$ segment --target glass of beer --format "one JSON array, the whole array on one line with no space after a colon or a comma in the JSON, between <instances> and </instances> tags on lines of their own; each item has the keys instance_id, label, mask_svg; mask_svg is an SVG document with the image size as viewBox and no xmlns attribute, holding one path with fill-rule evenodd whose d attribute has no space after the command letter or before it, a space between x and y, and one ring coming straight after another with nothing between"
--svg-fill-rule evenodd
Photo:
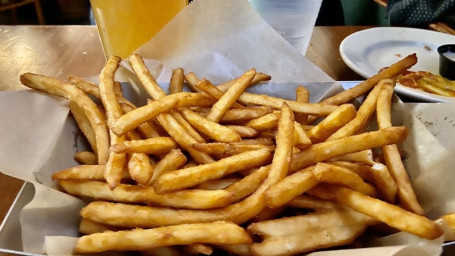
<instances>
[{"instance_id":1,"label":"glass of beer","mask_svg":"<svg viewBox=\"0 0 455 256\"><path fill-rule=\"evenodd\" d=\"M145 43L157 33L163 27L180 11L188 4L188 0L90 0L92 10L94 15L106 58L115 55L124 58L128 57L132 52Z\"/></svg>"}]
</instances>

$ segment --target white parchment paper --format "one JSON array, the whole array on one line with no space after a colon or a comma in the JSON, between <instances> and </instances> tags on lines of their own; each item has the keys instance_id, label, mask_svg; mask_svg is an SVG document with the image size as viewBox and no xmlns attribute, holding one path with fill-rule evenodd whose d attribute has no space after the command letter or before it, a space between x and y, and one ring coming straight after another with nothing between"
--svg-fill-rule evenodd
<instances>
[{"instance_id":1,"label":"white parchment paper","mask_svg":"<svg viewBox=\"0 0 455 256\"><path fill-rule=\"evenodd\" d=\"M148 66L164 86L168 82L172 68L182 67L214 82L223 82L238 76L248 69L254 67L259 71L272 75L273 82L250 88L255 92L294 99L296 85L303 83L309 87L313 102L340 90L340 86L293 48L257 15L246 0L196 0L167 25L163 30L137 51L147 59ZM43 253L45 247L50 255L67 255L71 253L71 246L61 246L75 240L67 237L76 236L78 215L83 203L79 200L53 189L54 184L50 178L51 173L76 164L73 158L74 152L86 147L72 119L68 118L67 101L34 92L0 92L0 170L9 175L37 184L35 197L21 212L23 251L34 253ZM446 152L451 152L455 137L446 135L443 130L454 131L452 123L438 122L436 131L426 123L426 118L435 119L434 111L444 120L455 119L455 114L450 111L455 105L447 103L446 105L428 104L424 106L403 105L396 108L395 116L399 116L411 130L410 136L404 145L410 156L406 163L409 168L416 190L426 209L435 218L443 213L455 211L451 195L452 189L437 187L449 180L454 180L455 174L451 169L453 159ZM407 244L380 248L383 255L411 255L397 253L403 250L413 251L423 250L420 244ZM133 101L141 100L140 90L135 87L127 93ZM134 82L126 68L118 74L128 81ZM348 255L365 255L365 251L360 250ZM440 249L440 241L433 241L436 245ZM436 250L427 255L437 255ZM316 81L329 83L310 83ZM437 190L429 191L436 186Z\"/></svg>"}]
</instances>

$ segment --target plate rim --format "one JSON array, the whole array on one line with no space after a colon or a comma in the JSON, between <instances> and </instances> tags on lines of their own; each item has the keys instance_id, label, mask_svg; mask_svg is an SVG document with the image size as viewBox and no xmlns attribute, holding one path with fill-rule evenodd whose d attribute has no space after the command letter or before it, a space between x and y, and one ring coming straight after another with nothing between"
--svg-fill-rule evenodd
<instances>
[{"instance_id":1,"label":"plate rim","mask_svg":"<svg viewBox=\"0 0 455 256\"><path fill-rule=\"evenodd\" d=\"M381 32L392 33L397 33L399 30L403 33L423 33L426 35L438 35L438 37L444 37L448 38L453 37L455 43L455 36L450 35L435 31L428 30L424 29L403 27L372 27L374 28L369 28L358 31L349 35L343 39L339 46L339 52L341 57L345 64L355 72L366 79L374 75L365 70L360 67L352 60L347 56L346 45L352 40L360 36L364 36L373 33ZM407 87L400 84L397 84L395 88L396 92L414 99L418 99L427 102L450 102L455 101L455 96L454 98L450 97L442 96ZM367 48L366 46L363 48Z\"/></svg>"}]
</instances>

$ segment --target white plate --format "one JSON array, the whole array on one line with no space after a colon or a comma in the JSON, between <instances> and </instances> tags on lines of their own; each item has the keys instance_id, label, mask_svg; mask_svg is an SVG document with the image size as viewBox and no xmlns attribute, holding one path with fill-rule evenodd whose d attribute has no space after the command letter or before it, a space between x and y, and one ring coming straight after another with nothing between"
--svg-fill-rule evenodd
<instances>
[{"instance_id":1,"label":"white plate","mask_svg":"<svg viewBox=\"0 0 455 256\"><path fill-rule=\"evenodd\" d=\"M439 74L439 56L437 52L438 46L451 43L455 43L455 36L443 33L427 30L411 28L391 27L379 27L363 30L352 34L344 39L340 45L339 49L342 59L350 68L363 77L368 78L377 73L381 68L389 66L410 54L416 53L419 61L409 70L416 71L428 71L435 74ZM440 102L455 101L455 98L440 96L397 84L395 90L399 94L423 101L432 102Z\"/></svg>"}]
</instances>

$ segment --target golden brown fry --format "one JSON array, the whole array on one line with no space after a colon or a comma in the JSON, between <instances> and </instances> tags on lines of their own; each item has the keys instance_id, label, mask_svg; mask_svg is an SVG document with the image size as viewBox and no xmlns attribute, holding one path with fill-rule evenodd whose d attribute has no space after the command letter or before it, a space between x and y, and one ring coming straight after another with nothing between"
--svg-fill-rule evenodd
<instances>
[{"instance_id":1,"label":"golden brown fry","mask_svg":"<svg viewBox=\"0 0 455 256\"><path fill-rule=\"evenodd\" d=\"M268 207L273 208L277 208L282 206L303 193L308 190L315 186L319 183L312 171L314 169L314 165L304 169L287 176L283 179L272 186L266 191L266 198Z\"/></svg>"},{"instance_id":2,"label":"golden brown fry","mask_svg":"<svg viewBox=\"0 0 455 256\"><path fill-rule=\"evenodd\" d=\"M450 213L444 215L439 218L441 221L442 219L444 223L445 224L441 226L444 228L444 241L454 241L455 239L455 213Z\"/></svg>"},{"instance_id":3,"label":"golden brown fry","mask_svg":"<svg viewBox=\"0 0 455 256\"><path fill-rule=\"evenodd\" d=\"M365 224L369 222L371 223L375 222L371 218L361 213L355 211L346 207L341 207L339 206L335 208L329 208L325 211L277 219L254 223L248 226L248 230L249 232L267 237L278 237L303 234L309 231L309 232L339 226L348 226L356 224Z\"/></svg>"},{"instance_id":4,"label":"golden brown fry","mask_svg":"<svg viewBox=\"0 0 455 256\"><path fill-rule=\"evenodd\" d=\"M234 200L235 202L240 200L256 191L257 189L268 175L270 170L269 168L260 168L258 169L253 171L252 173L238 181L226 188L226 190L232 192L234 195Z\"/></svg>"},{"instance_id":5,"label":"golden brown fry","mask_svg":"<svg viewBox=\"0 0 455 256\"><path fill-rule=\"evenodd\" d=\"M332 158L330 161L344 161L356 163L360 163L372 165L374 164L373 153L371 149L367 149L361 151L347 154Z\"/></svg>"},{"instance_id":6,"label":"golden brown fry","mask_svg":"<svg viewBox=\"0 0 455 256\"><path fill-rule=\"evenodd\" d=\"M357 163L346 161L330 161L329 164L340 166L348 169L360 176L362 179L371 183L374 183L375 181L372 173L371 166L364 164Z\"/></svg>"},{"instance_id":7,"label":"golden brown fry","mask_svg":"<svg viewBox=\"0 0 455 256\"><path fill-rule=\"evenodd\" d=\"M325 140L336 131L352 120L356 115L356 110L353 104L343 104L338 108L330 114L319 123L308 131L308 135L313 143L321 142Z\"/></svg>"},{"instance_id":8,"label":"golden brown fry","mask_svg":"<svg viewBox=\"0 0 455 256\"><path fill-rule=\"evenodd\" d=\"M350 121L326 139L329 140L340 138L356 134L364 130L368 124L371 117L376 109L376 105L378 96L382 86L384 80L383 80L375 86L368 95L364 102L360 106L354 119Z\"/></svg>"},{"instance_id":9,"label":"golden brown fry","mask_svg":"<svg viewBox=\"0 0 455 256\"><path fill-rule=\"evenodd\" d=\"M307 195L302 195L293 199L286 204L286 206L294 208L309 209L311 209L317 212L320 211L334 210L340 207L340 205L332 201L320 199Z\"/></svg>"},{"instance_id":10,"label":"golden brown fry","mask_svg":"<svg viewBox=\"0 0 455 256\"><path fill-rule=\"evenodd\" d=\"M117 120L112 128L116 134L123 134L135 128L141 124L156 117L161 114L173 109L181 107L200 106L211 106L214 102L213 98L202 94L194 93L189 93L183 92L170 95L164 97L159 100L154 101L149 104L145 105L125 114Z\"/></svg>"},{"instance_id":11,"label":"golden brown fry","mask_svg":"<svg viewBox=\"0 0 455 256\"><path fill-rule=\"evenodd\" d=\"M274 97L266 95L261 95L244 92L238 99L240 103L248 105L259 105L270 106L276 109L280 109L283 103L286 102L293 111L299 113L312 114L320 116L325 116L329 114L335 110L338 106L321 103L299 103L295 101Z\"/></svg>"},{"instance_id":12,"label":"golden brown fry","mask_svg":"<svg viewBox=\"0 0 455 256\"><path fill-rule=\"evenodd\" d=\"M306 132L299 123L295 121L294 124L294 146L298 148L299 149L303 149L309 147L312 143Z\"/></svg>"},{"instance_id":13,"label":"golden brown fry","mask_svg":"<svg viewBox=\"0 0 455 256\"><path fill-rule=\"evenodd\" d=\"M128 251L152 249L158 247L176 245L184 245L197 243L218 244L247 244L253 242L248 233L241 227L232 223L220 221L220 222L192 224L185 224L145 230L139 229L128 231L123 231L99 233L89 235L79 238L75 250L76 253L96 253L108 251Z\"/></svg>"},{"instance_id":14,"label":"golden brown fry","mask_svg":"<svg viewBox=\"0 0 455 256\"><path fill-rule=\"evenodd\" d=\"M383 153L384 160L390 173L396 184L398 189L398 196L400 203L404 208L421 215L424 214L424 210L418 201L414 191L407 172L402 162L398 148L396 144L382 146L381 148ZM391 99L393 92L394 81L386 83L386 87L382 90L378 100L377 119L379 129L392 126L391 119Z\"/></svg>"},{"instance_id":15,"label":"golden brown fry","mask_svg":"<svg viewBox=\"0 0 455 256\"><path fill-rule=\"evenodd\" d=\"M381 163L375 163L373 166L369 167L374 180L374 184L375 184L383 199L388 202L393 204L396 200L397 190L397 186L395 182L391 176L388 170L387 166Z\"/></svg>"},{"instance_id":16,"label":"golden brown fry","mask_svg":"<svg viewBox=\"0 0 455 256\"><path fill-rule=\"evenodd\" d=\"M308 89L304 86L298 86L296 90L296 101L300 103L308 103L309 101L309 93ZM298 123L302 124L306 124L307 118L308 120L308 115L300 113L296 113L295 115L295 119Z\"/></svg>"},{"instance_id":17,"label":"golden brown fry","mask_svg":"<svg viewBox=\"0 0 455 256\"><path fill-rule=\"evenodd\" d=\"M383 145L398 143L402 141L407 137L408 131L405 127L400 126L398 127L393 127L382 129L378 131L369 132L329 141L322 142L317 144L314 144L308 148L294 154L292 158L291 171L295 171L314 164L318 162L323 161L339 156L368 149L379 147Z\"/></svg>"},{"instance_id":18,"label":"golden brown fry","mask_svg":"<svg viewBox=\"0 0 455 256\"><path fill-rule=\"evenodd\" d=\"M156 137L148 139L141 140L137 140L125 141L112 145L111 150L117 153L141 153L154 154L158 155L167 153L171 150L177 148L177 144L172 138L168 137Z\"/></svg>"},{"instance_id":19,"label":"golden brown fry","mask_svg":"<svg viewBox=\"0 0 455 256\"><path fill-rule=\"evenodd\" d=\"M185 255L210 255L213 253L213 249L211 246L203 244L189 244L191 245L186 245L181 248Z\"/></svg>"},{"instance_id":20,"label":"golden brown fry","mask_svg":"<svg viewBox=\"0 0 455 256\"><path fill-rule=\"evenodd\" d=\"M230 253L234 255L243 256L251 256L250 245L248 244L238 244L236 245L217 245L217 247Z\"/></svg>"},{"instance_id":21,"label":"golden brown fry","mask_svg":"<svg viewBox=\"0 0 455 256\"><path fill-rule=\"evenodd\" d=\"M219 122L224 114L233 104L244 91L250 83L254 76L257 71L253 68L243 74L223 95L212 107L207 117L207 119L215 122Z\"/></svg>"},{"instance_id":22,"label":"golden brown fry","mask_svg":"<svg viewBox=\"0 0 455 256\"><path fill-rule=\"evenodd\" d=\"M163 173L176 170L183 166L187 161L187 160L186 156L182 153L180 149L173 149L160 160L154 167L153 175L151 177L147 182L149 184L153 184Z\"/></svg>"},{"instance_id":23,"label":"golden brown fry","mask_svg":"<svg viewBox=\"0 0 455 256\"><path fill-rule=\"evenodd\" d=\"M197 91L201 91L217 99L220 99L224 94L224 92L220 90L212 84L209 80L204 79L200 79L195 85L195 87L199 90ZM231 107L235 109L236 108L241 108L244 107L240 104L236 102L234 102Z\"/></svg>"},{"instance_id":24,"label":"golden brown fry","mask_svg":"<svg viewBox=\"0 0 455 256\"><path fill-rule=\"evenodd\" d=\"M193 72L189 72L189 73L185 75L185 81L187 81L187 84L193 92L201 92L196 86L197 82L198 84L199 79Z\"/></svg>"},{"instance_id":25,"label":"golden brown fry","mask_svg":"<svg viewBox=\"0 0 455 256\"><path fill-rule=\"evenodd\" d=\"M142 185L147 185L154 172L154 168L152 165L154 162L154 160L150 158L147 154L143 153L132 153L127 165L129 174L130 174L131 178L139 184Z\"/></svg>"},{"instance_id":26,"label":"golden brown fry","mask_svg":"<svg viewBox=\"0 0 455 256\"><path fill-rule=\"evenodd\" d=\"M69 83L74 85L87 94L95 96L96 98L100 98L98 85L97 85L94 83L86 81L83 79L72 75L68 75L67 78L67 79Z\"/></svg>"},{"instance_id":27,"label":"golden brown fry","mask_svg":"<svg viewBox=\"0 0 455 256\"><path fill-rule=\"evenodd\" d=\"M373 88L380 80L394 77L402 73L417 63L417 57L415 53L414 53L393 64L389 67L381 71L377 74L360 83L354 87L333 96L323 100L324 103L329 104L340 105L349 102L354 99L364 94Z\"/></svg>"},{"instance_id":28,"label":"golden brown fry","mask_svg":"<svg viewBox=\"0 0 455 256\"><path fill-rule=\"evenodd\" d=\"M233 125L226 125L226 127L227 127L234 130L243 138L249 138L254 137L258 135L258 131L253 128L245 126Z\"/></svg>"},{"instance_id":29,"label":"golden brown fry","mask_svg":"<svg viewBox=\"0 0 455 256\"><path fill-rule=\"evenodd\" d=\"M169 86L169 93L172 94L180 92L183 92L183 88L184 74L183 68L176 68L178 69L173 69L173 70Z\"/></svg>"},{"instance_id":30,"label":"golden brown fry","mask_svg":"<svg viewBox=\"0 0 455 256\"><path fill-rule=\"evenodd\" d=\"M294 143L294 117L292 111L286 103L283 103L280 114L280 118L278 124L278 129L276 139L276 148L274 154L270 172L269 173L269 179L279 181L287 175L291 160L292 154L292 150Z\"/></svg>"},{"instance_id":31,"label":"golden brown fry","mask_svg":"<svg viewBox=\"0 0 455 256\"><path fill-rule=\"evenodd\" d=\"M155 191L152 186L142 186L121 184L112 190L108 187L107 183L96 181L82 181L60 180L59 185L68 193L77 196L89 197L98 200L107 200L116 202L135 203L150 203L155 205L159 205L179 208L196 209L208 209L221 207L229 205L232 201L234 194L226 190L201 190L197 189L185 190L159 195Z\"/></svg>"},{"instance_id":32,"label":"golden brown fry","mask_svg":"<svg viewBox=\"0 0 455 256\"><path fill-rule=\"evenodd\" d=\"M320 183L325 183L342 185L369 196L375 196L376 194L375 188L371 185L363 181L363 180L360 176L346 168L339 166L324 163L320 162L315 167L312 172L317 179Z\"/></svg>"},{"instance_id":33,"label":"golden brown fry","mask_svg":"<svg viewBox=\"0 0 455 256\"><path fill-rule=\"evenodd\" d=\"M69 104L70 110L75 121L79 128L82 132L86 138L94 152L98 151L97 150L96 143L96 136L94 131L88 119L85 115L84 111L74 102L70 102Z\"/></svg>"},{"instance_id":34,"label":"golden brown fry","mask_svg":"<svg viewBox=\"0 0 455 256\"><path fill-rule=\"evenodd\" d=\"M155 100L161 99L166 96L166 94L149 71L142 58L140 55L134 53L129 56L128 60L133 70L136 74L141 83L149 95Z\"/></svg>"},{"instance_id":35,"label":"golden brown fry","mask_svg":"<svg viewBox=\"0 0 455 256\"><path fill-rule=\"evenodd\" d=\"M272 113L272 108L268 106L260 106L258 107L246 107L235 109L231 109L229 110L225 113L220 121L222 123L240 123L244 122L263 116L267 114Z\"/></svg>"},{"instance_id":36,"label":"golden brown fry","mask_svg":"<svg viewBox=\"0 0 455 256\"><path fill-rule=\"evenodd\" d=\"M104 67L99 76L100 80L99 88L100 98L106 113L108 126L110 129L114 123L122 114L122 110L117 100L117 97L114 90L114 75L119 66L121 59L116 56L111 56ZM126 154L113 152L111 150L106 164L105 173L105 178L111 189L115 188L120 183L126 159ZM116 144L125 140L125 136L121 135L119 136L110 131L110 141L111 145Z\"/></svg>"},{"instance_id":37,"label":"golden brown fry","mask_svg":"<svg viewBox=\"0 0 455 256\"><path fill-rule=\"evenodd\" d=\"M236 131L229 128L221 125L215 122L213 122L201 116L186 108L182 108L180 111L186 119L194 127L200 132L206 135L212 139L216 141L229 143L230 142L240 141L241 139L240 135Z\"/></svg>"},{"instance_id":38,"label":"golden brown fry","mask_svg":"<svg viewBox=\"0 0 455 256\"><path fill-rule=\"evenodd\" d=\"M277 127L280 114L277 110L276 112L271 113L254 119L249 121L246 125L247 126L253 128L258 131L264 131L271 130Z\"/></svg>"},{"instance_id":39,"label":"golden brown fry","mask_svg":"<svg viewBox=\"0 0 455 256\"><path fill-rule=\"evenodd\" d=\"M405 210L399 207L371 197L362 194L353 190L343 187L335 185L327 185L323 187L317 187L314 189L323 189L325 194L328 195L333 199L343 204L348 206L357 211L365 214L373 218L385 223L390 226L409 233L432 240L441 236L442 235L442 231L439 225L435 222L423 216L421 216Z\"/></svg>"},{"instance_id":40,"label":"golden brown fry","mask_svg":"<svg viewBox=\"0 0 455 256\"><path fill-rule=\"evenodd\" d=\"M257 71L253 79L250 83L250 86L258 83L264 81L269 81L271 78L271 76ZM218 85L217 88L224 92L228 90L235 82L238 78L237 78L228 82Z\"/></svg>"},{"instance_id":41,"label":"golden brown fry","mask_svg":"<svg viewBox=\"0 0 455 256\"><path fill-rule=\"evenodd\" d=\"M230 156L249 151L257 150L266 148L273 152L275 146L270 146L259 144L244 144L222 143L197 143L192 145L193 148L199 151L203 152L223 158L224 157Z\"/></svg>"},{"instance_id":42,"label":"golden brown fry","mask_svg":"<svg viewBox=\"0 0 455 256\"><path fill-rule=\"evenodd\" d=\"M56 96L63 97L77 104L80 109L84 111L85 115L89 121L95 134L97 154L99 164L105 164L109 156L109 136L105 120L95 103L82 91L73 85L65 83L57 79L41 75L30 73L25 73L20 76L21 83L28 87L51 94Z\"/></svg>"},{"instance_id":43,"label":"golden brown fry","mask_svg":"<svg viewBox=\"0 0 455 256\"><path fill-rule=\"evenodd\" d=\"M192 144L197 143L197 141L187 133L187 131L171 116L166 114L158 116L157 120L165 130L179 145L179 146L190 154L194 161L200 164L204 164L214 162L214 159L209 155L205 153L196 150L191 147Z\"/></svg>"},{"instance_id":44,"label":"golden brown fry","mask_svg":"<svg viewBox=\"0 0 455 256\"><path fill-rule=\"evenodd\" d=\"M96 153L89 151L79 151L75 154L74 159L77 161L82 164L87 165L95 165L98 163Z\"/></svg>"},{"instance_id":45,"label":"golden brown fry","mask_svg":"<svg viewBox=\"0 0 455 256\"><path fill-rule=\"evenodd\" d=\"M105 166L103 165L79 165L81 166L77 166L69 168L56 172L52 175L52 179L59 180L103 180L104 178L104 174Z\"/></svg>"},{"instance_id":46,"label":"golden brown fry","mask_svg":"<svg viewBox=\"0 0 455 256\"><path fill-rule=\"evenodd\" d=\"M222 189L226 189L226 188L234 183L238 182L240 179L241 178L233 177L229 177L225 178L222 178L214 180L208 181L197 186L195 187L198 189L213 190Z\"/></svg>"},{"instance_id":47,"label":"golden brown fry","mask_svg":"<svg viewBox=\"0 0 455 256\"><path fill-rule=\"evenodd\" d=\"M261 150L250 151L242 153L222 159L216 162L211 163L165 173L156 181L155 186L159 193L167 192L194 186L209 180L216 179L243 169L253 168L268 162L271 157L271 152L267 149L259 149Z\"/></svg>"}]
</instances>

